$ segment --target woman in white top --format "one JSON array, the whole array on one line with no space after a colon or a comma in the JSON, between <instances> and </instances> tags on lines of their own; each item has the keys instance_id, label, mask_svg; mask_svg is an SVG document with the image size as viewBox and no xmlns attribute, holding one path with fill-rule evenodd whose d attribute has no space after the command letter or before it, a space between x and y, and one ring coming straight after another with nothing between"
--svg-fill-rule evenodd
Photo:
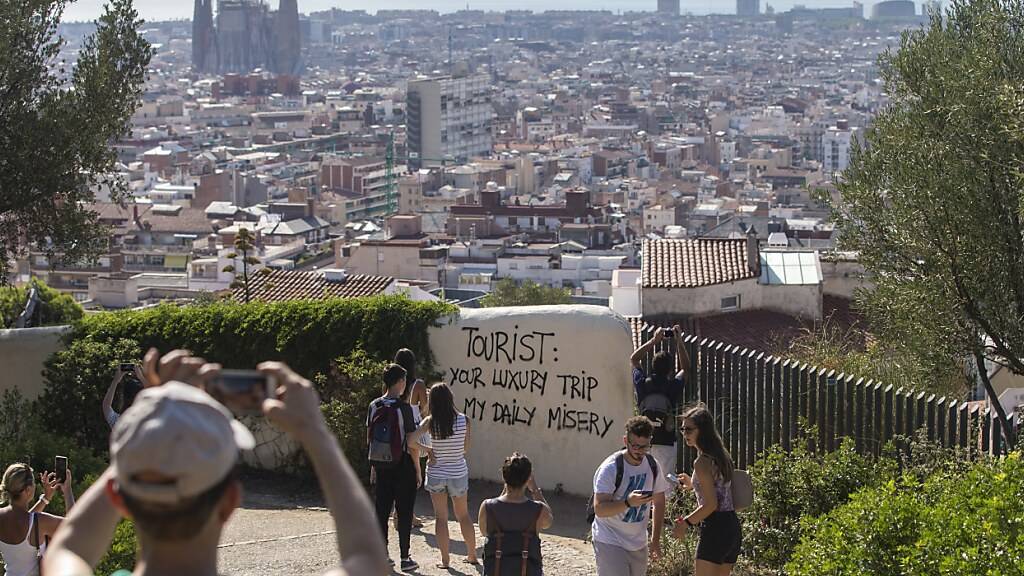
<instances>
[{"instance_id":1,"label":"woman in white top","mask_svg":"<svg viewBox=\"0 0 1024 576\"><path fill-rule=\"evenodd\" d=\"M448 496L452 497L453 507L466 545L467 555L465 561L471 564L477 564L474 526L468 512L468 468L465 456L469 448L470 438L470 423L467 417L455 409L452 392L446 383L433 384L429 391L429 405L430 413L411 436L410 441L414 442L429 431L432 437L431 443L432 457L427 466L425 487L430 494L436 520L435 526L437 543L441 553L441 568L447 569L449 564Z\"/></svg>"},{"instance_id":2,"label":"woman in white top","mask_svg":"<svg viewBox=\"0 0 1024 576\"><path fill-rule=\"evenodd\" d=\"M34 503L35 492L34 473L28 464L16 463L7 468L0 483L0 504L6 504L0 511L0 554L5 564L5 576L38 576L38 555L46 540L54 535L62 518L43 512L51 497L58 488L62 489L68 509L74 504L74 496L71 488L72 480L70 468L63 484L57 481L55 474L44 472L39 476L45 493Z\"/></svg>"}]
</instances>

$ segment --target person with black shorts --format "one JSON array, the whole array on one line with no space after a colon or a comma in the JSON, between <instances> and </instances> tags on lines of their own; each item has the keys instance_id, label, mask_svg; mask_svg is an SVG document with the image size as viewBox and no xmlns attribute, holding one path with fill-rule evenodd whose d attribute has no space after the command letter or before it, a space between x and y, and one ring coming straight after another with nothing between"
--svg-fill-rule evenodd
<instances>
[{"instance_id":1,"label":"person with black shorts","mask_svg":"<svg viewBox=\"0 0 1024 576\"><path fill-rule=\"evenodd\" d=\"M694 463L694 473L692 478L684 473L679 474L679 488L694 490L698 508L688 515L676 519L672 535L679 539L684 539L691 528L700 528L700 538L697 548L694 576L728 576L740 553L742 541L741 525L733 504L732 489L733 461L714 425L713 417L703 403L685 411L680 418L683 436L688 446L697 450L698 456Z\"/></svg>"}]
</instances>

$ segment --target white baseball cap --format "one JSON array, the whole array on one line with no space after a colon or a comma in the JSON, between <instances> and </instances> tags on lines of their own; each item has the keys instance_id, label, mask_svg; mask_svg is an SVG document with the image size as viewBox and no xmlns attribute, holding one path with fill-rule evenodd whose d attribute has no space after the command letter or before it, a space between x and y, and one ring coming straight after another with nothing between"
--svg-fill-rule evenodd
<instances>
[{"instance_id":1,"label":"white baseball cap","mask_svg":"<svg viewBox=\"0 0 1024 576\"><path fill-rule=\"evenodd\" d=\"M112 432L110 442L111 461L121 490L138 500L164 504L174 504L202 493L224 479L237 463L240 450L251 450L255 444L254 436L221 404L204 391L188 384L172 381L161 386L148 388L139 393L131 407L120 416ZM171 480L157 483L141 481L137 476L143 472L154 472Z\"/></svg>"}]
</instances>

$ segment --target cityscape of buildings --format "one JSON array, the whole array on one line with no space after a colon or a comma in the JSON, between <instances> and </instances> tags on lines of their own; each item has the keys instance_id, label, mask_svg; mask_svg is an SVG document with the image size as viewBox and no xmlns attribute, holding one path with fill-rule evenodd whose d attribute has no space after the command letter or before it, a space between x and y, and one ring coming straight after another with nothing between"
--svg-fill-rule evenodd
<instances>
[{"instance_id":1,"label":"cityscape of buildings","mask_svg":"<svg viewBox=\"0 0 1024 576\"><path fill-rule=\"evenodd\" d=\"M90 307L118 308L229 291L241 267L234 243L242 227L253 233L255 266L275 271L256 296L272 300L300 285L335 294L403 291L419 299L448 298L470 307L504 278L570 289L577 301L607 305L627 316L685 315L693 318L756 310L816 321L843 307L858 279L857 262L836 250L825 204L874 115L886 103L875 59L909 26L920 24L926 7L900 0L847 8L802 8L777 13L757 0L736 0L737 16L680 16L680 0L658 0L649 12L574 11L438 12L431 10L331 10L302 14L295 0L280 0L276 10L261 0L195 0L193 21L150 22L143 33L156 49L142 105L134 116L130 133L115 145L119 160L116 176L131 190L126 203L115 203L108 190L97 188L94 209L111 230L105 253L96 261L73 263L48 258L42 246L18 265L16 281L38 276ZM89 25L63 25L69 53L77 48Z\"/></svg>"}]
</instances>

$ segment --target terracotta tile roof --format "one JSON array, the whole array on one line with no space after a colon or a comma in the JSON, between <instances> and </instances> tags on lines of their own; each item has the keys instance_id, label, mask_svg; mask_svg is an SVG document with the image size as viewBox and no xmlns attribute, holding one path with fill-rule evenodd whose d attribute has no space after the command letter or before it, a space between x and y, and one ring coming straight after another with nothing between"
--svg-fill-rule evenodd
<instances>
[{"instance_id":1,"label":"terracotta tile roof","mask_svg":"<svg viewBox=\"0 0 1024 576\"><path fill-rule=\"evenodd\" d=\"M355 274L347 275L343 281L331 281L326 279L322 273L310 271L274 270L265 275L258 274L250 282L250 293L252 301L262 301L267 302L304 299L351 298L376 295L381 293L393 282L393 278L386 276ZM232 294L232 299L244 302L244 288L236 288Z\"/></svg>"},{"instance_id":2,"label":"terracotta tile roof","mask_svg":"<svg viewBox=\"0 0 1024 576\"><path fill-rule=\"evenodd\" d=\"M642 274L642 288L690 288L717 284L756 277L756 272L748 268L746 240L708 239L663 239L645 241L643 245Z\"/></svg>"}]
</instances>

